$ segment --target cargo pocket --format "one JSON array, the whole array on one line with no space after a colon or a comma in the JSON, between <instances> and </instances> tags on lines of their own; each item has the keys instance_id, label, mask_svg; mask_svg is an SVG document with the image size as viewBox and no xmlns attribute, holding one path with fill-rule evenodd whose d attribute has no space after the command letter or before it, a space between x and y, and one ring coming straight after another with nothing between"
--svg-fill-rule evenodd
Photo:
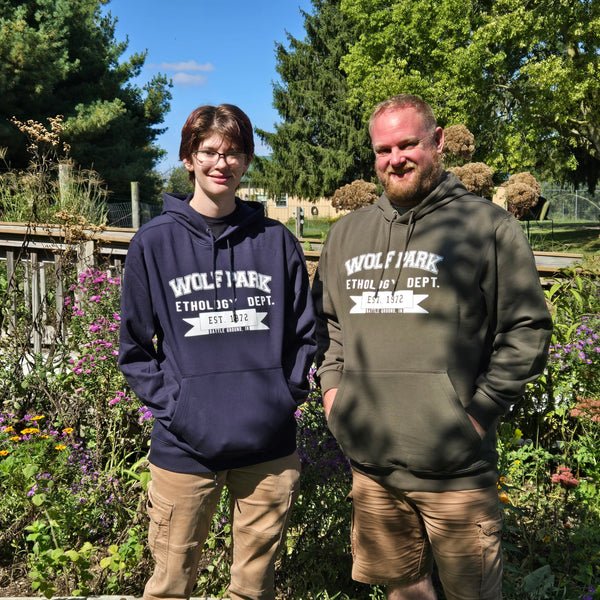
<instances>
[{"instance_id":1,"label":"cargo pocket","mask_svg":"<svg viewBox=\"0 0 600 600\"><path fill-rule=\"evenodd\" d=\"M502 518L486 521L482 521L478 523L482 557L482 566L480 598L487 600L500 600L502 597L502 553L501 542Z\"/></svg>"},{"instance_id":2,"label":"cargo pocket","mask_svg":"<svg viewBox=\"0 0 600 600\"><path fill-rule=\"evenodd\" d=\"M146 507L149 518L149 524L148 543L157 567L166 569L167 558L169 549L170 527L174 504L152 492L152 484L150 483Z\"/></svg>"}]
</instances>

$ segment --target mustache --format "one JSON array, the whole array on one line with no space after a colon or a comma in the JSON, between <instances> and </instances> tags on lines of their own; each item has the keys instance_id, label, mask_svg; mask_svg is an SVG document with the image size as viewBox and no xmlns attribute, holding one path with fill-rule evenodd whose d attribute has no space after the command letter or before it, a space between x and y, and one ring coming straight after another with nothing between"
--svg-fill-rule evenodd
<instances>
[{"instance_id":1,"label":"mustache","mask_svg":"<svg viewBox=\"0 0 600 600\"><path fill-rule=\"evenodd\" d=\"M414 170L417 166L413 163L407 163L403 166L398 168L393 167L389 167L387 170L388 173L392 173L394 174L401 175L410 171Z\"/></svg>"}]
</instances>

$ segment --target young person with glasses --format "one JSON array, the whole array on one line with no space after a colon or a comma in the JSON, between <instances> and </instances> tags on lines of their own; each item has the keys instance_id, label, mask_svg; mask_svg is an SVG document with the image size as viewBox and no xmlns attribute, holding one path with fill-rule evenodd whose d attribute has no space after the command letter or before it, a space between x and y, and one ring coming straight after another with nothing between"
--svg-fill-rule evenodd
<instances>
[{"instance_id":1,"label":"young person with glasses","mask_svg":"<svg viewBox=\"0 0 600 600\"><path fill-rule=\"evenodd\" d=\"M192 112L182 130L180 157L195 186L190 195L164 194L164 213L141 228L133 238L127 257L123 285L119 365L140 400L150 408L154 419L149 459L152 480L148 489L149 542L156 565L143 593L146 600L189 598L194 588L203 545L223 489L227 487L231 501L233 548L229 597L235 600L274 600L274 565L277 553L284 542L289 513L298 493L299 461L296 451L295 410L309 395L307 375L315 349L313 310L303 253L298 242L281 223L266 218L260 203L242 201L234 194L254 155L253 131L248 117L237 107L224 104L216 107L203 105Z\"/></svg>"}]
</instances>

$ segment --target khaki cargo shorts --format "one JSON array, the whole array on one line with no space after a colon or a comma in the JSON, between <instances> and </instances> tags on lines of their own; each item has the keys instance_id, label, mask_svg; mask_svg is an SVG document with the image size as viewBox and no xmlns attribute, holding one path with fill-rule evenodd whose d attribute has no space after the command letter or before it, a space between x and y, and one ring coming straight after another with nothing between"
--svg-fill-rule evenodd
<instances>
[{"instance_id":1,"label":"khaki cargo shorts","mask_svg":"<svg viewBox=\"0 0 600 600\"><path fill-rule=\"evenodd\" d=\"M502 565L501 542L502 515L499 508L498 492L495 486L473 490L438 492L405 492L382 485L354 470L351 498L353 503L352 526L353 580L375 585L399 585L415 583L432 574L434 558L447 600L496 600L501 598Z\"/></svg>"}]
</instances>

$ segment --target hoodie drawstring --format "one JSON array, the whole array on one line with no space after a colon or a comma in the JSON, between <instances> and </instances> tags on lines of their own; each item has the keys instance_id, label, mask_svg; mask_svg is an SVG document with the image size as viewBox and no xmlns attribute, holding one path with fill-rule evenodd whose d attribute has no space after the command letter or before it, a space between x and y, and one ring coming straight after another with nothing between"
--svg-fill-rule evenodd
<instances>
[{"instance_id":1,"label":"hoodie drawstring","mask_svg":"<svg viewBox=\"0 0 600 600\"><path fill-rule=\"evenodd\" d=\"M211 241L212 259L212 278L214 286L214 302L215 308L217 305L218 295L217 291L216 278L216 267L217 255L216 240L210 228L208 228L207 232L209 235Z\"/></svg>"},{"instance_id":2,"label":"hoodie drawstring","mask_svg":"<svg viewBox=\"0 0 600 600\"><path fill-rule=\"evenodd\" d=\"M238 323L237 322L237 318L236 307L237 302L236 283L234 277L235 272L234 263L234 257L233 246L232 246L229 238L227 238L227 245L229 256L230 267L230 271L232 278L232 280L233 308L232 306L234 322Z\"/></svg>"},{"instance_id":3,"label":"hoodie drawstring","mask_svg":"<svg viewBox=\"0 0 600 600\"><path fill-rule=\"evenodd\" d=\"M409 218L407 226L407 233L404 248L402 252L402 257L400 262L398 274L395 280L394 285L392 290L392 294L394 294L396 290L403 268L404 262L410 239L414 230L415 224L414 213L411 209L408 214L409 214Z\"/></svg>"},{"instance_id":4,"label":"hoodie drawstring","mask_svg":"<svg viewBox=\"0 0 600 600\"><path fill-rule=\"evenodd\" d=\"M230 238L226 238L226 242L228 253L231 277L232 299L232 309L234 322L237 322L237 315L236 310L237 298L234 261L234 253ZM218 293L216 281L217 259L217 243L210 227L207 231L211 240L212 258L212 279L214 283L214 300L215 308L218 304Z\"/></svg>"},{"instance_id":5,"label":"hoodie drawstring","mask_svg":"<svg viewBox=\"0 0 600 600\"><path fill-rule=\"evenodd\" d=\"M385 261L389 251L391 243L392 228L394 223L398 216L398 213L395 209L393 212L392 218L389 223L386 249L383 257ZM380 273L380 276L376 288L374 297L377 299L380 288L385 272L385 262L384 266Z\"/></svg>"}]
</instances>

